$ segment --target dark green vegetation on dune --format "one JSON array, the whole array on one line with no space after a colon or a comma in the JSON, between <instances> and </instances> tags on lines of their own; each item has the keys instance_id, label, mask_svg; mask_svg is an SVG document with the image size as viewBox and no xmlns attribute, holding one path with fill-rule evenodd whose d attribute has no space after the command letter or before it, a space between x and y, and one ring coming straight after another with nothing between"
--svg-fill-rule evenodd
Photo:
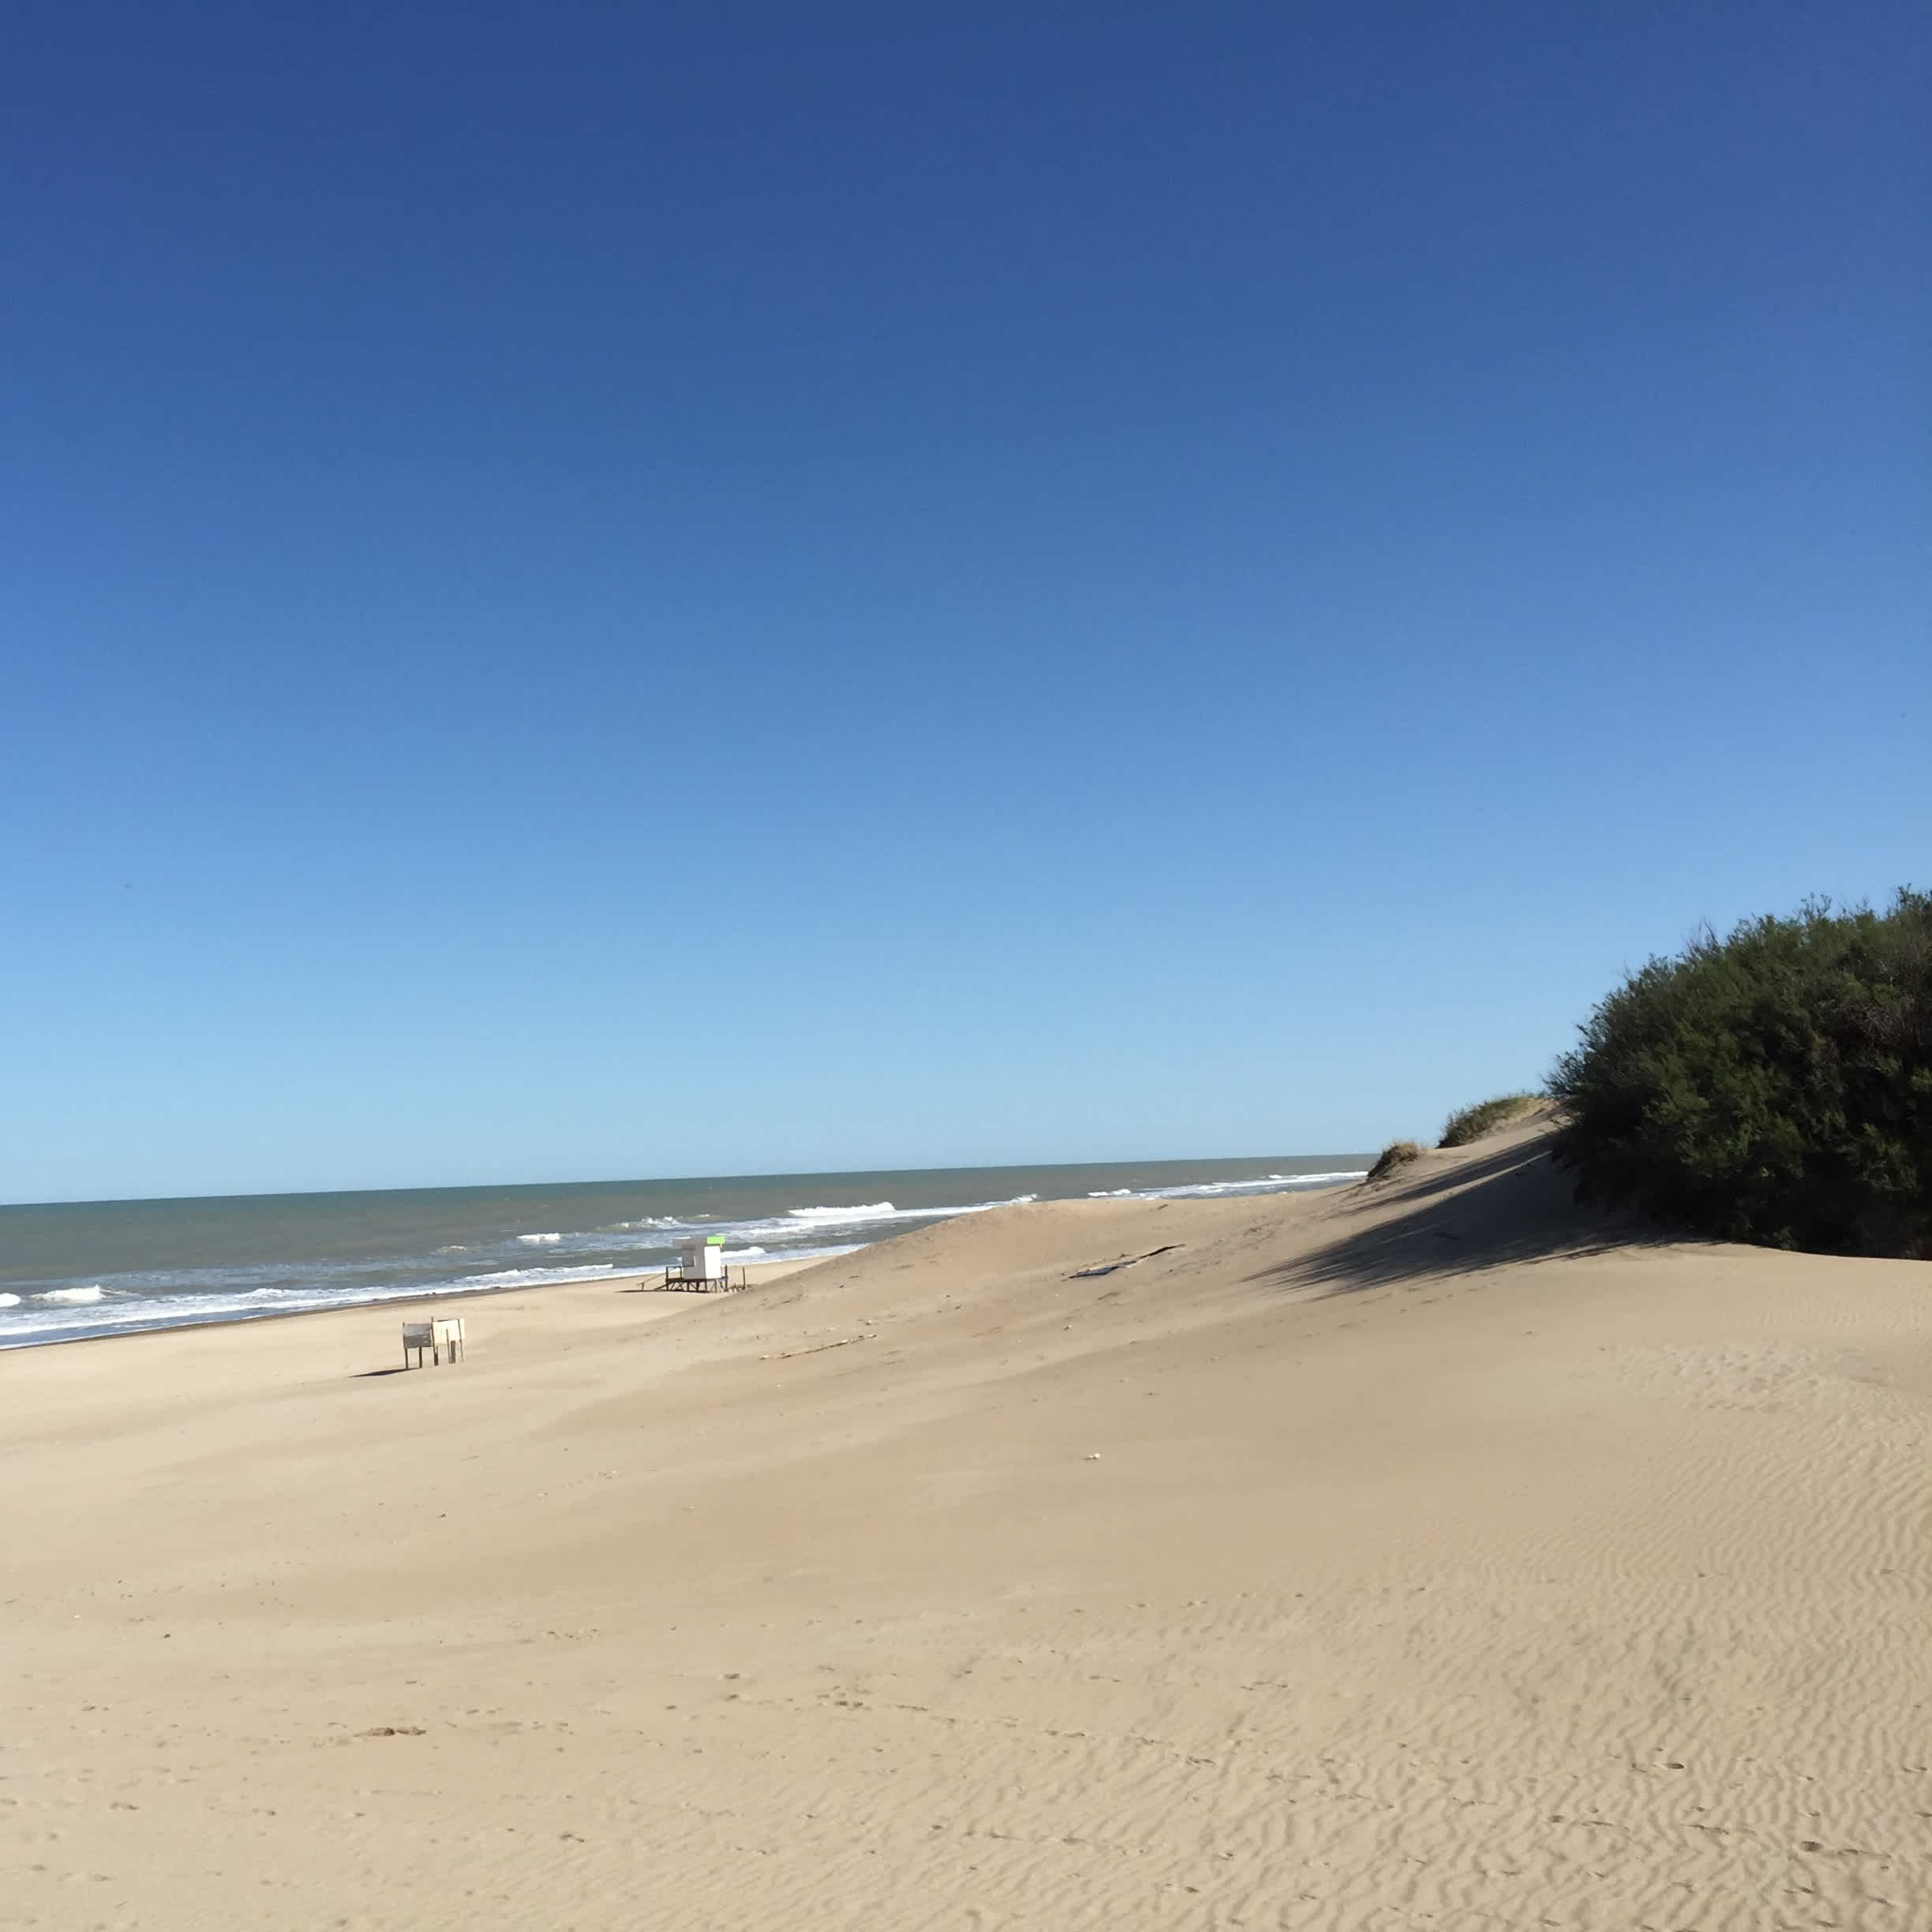
<instances>
[{"instance_id":1,"label":"dark green vegetation on dune","mask_svg":"<svg viewBox=\"0 0 1932 1932\"><path fill-rule=\"evenodd\" d=\"M1552 1076L1548 1091L1562 1109L1556 1157L1576 1171L1582 1199L1634 1208L1666 1225L1723 1238L1812 1252L1932 1258L1932 896L1906 889L1882 912L1809 902L1791 917L1749 920L1722 938L1708 932L1672 959L1653 959L1597 1006Z\"/></svg>"}]
</instances>

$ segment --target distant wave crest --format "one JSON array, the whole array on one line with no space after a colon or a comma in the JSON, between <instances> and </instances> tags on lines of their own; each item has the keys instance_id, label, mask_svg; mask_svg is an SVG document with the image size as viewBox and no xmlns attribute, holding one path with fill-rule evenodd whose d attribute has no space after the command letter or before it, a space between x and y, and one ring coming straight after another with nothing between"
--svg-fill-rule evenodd
<instances>
[{"instance_id":1,"label":"distant wave crest","mask_svg":"<svg viewBox=\"0 0 1932 1932\"><path fill-rule=\"evenodd\" d=\"M964 1205L938 1205L898 1208L890 1200L844 1207L815 1206L790 1209L788 1221L808 1226L839 1226L904 1220L936 1220L987 1211L1002 1207L1029 1204L1039 1196L1029 1194L1005 1200L985 1201Z\"/></svg>"},{"instance_id":2,"label":"distant wave crest","mask_svg":"<svg viewBox=\"0 0 1932 1932\"><path fill-rule=\"evenodd\" d=\"M1335 1185L1365 1178L1365 1170L1357 1170L1288 1175L1273 1174L1248 1179L1195 1183L1162 1187L1090 1191L1088 1199L1158 1200L1209 1198L1297 1190Z\"/></svg>"}]
</instances>

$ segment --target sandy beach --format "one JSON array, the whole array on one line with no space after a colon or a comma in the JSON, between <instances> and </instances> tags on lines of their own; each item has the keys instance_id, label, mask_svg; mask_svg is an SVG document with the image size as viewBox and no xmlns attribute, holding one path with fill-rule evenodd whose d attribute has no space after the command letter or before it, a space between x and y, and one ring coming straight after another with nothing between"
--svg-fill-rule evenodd
<instances>
[{"instance_id":1,"label":"sandy beach","mask_svg":"<svg viewBox=\"0 0 1932 1932\"><path fill-rule=\"evenodd\" d=\"M1932 1898L1932 1267L1658 1241L1574 1209L1534 1123L1358 1187L1253 1200L1050 1202L971 1215L716 1297L667 1296L605 1280L470 1301L470 1353L461 1366L400 1373L396 1306L0 1355L6 1707L0 1724L0 1926L39 1928L1241 1927L1335 1932L1552 1926L1679 1932L1825 1926L1923 1932Z\"/></svg>"}]
</instances>

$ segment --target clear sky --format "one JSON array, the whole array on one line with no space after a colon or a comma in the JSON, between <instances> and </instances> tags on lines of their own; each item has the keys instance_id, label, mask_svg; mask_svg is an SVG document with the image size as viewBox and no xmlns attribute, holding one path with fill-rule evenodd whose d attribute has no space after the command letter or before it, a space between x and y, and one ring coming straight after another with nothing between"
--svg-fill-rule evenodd
<instances>
[{"instance_id":1,"label":"clear sky","mask_svg":"<svg viewBox=\"0 0 1932 1932\"><path fill-rule=\"evenodd\" d=\"M1710 920L1932 882L1927 18L1919 4L58 4L10 6L0 85L1 1199L1370 1148L1495 1090L1536 1082L1619 972Z\"/></svg>"}]
</instances>

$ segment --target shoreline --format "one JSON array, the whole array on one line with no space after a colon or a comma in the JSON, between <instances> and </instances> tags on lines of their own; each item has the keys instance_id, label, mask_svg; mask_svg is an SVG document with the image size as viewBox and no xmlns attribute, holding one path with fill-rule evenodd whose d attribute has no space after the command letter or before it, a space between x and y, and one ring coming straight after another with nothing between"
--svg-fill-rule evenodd
<instances>
[{"instance_id":1,"label":"shoreline","mask_svg":"<svg viewBox=\"0 0 1932 1932\"><path fill-rule=\"evenodd\" d=\"M522 1198L530 1190L391 1190L381 1195L213 1197L148 1204L43 1204L0 1211L0 1353L167 1328L264 1319L388 1301L443 1299L657 1271L692 1238L721 1237L736 1267L829 1257L947 1218L1069 1191L1089 1199L1152 1192L1205 1194L1341 1183L1362 1170L1355 1157L1315 1155L1155 1164L859 1173L837 1188L810 1177L739 1177L714 1183L576 1184Z\"/></svg>"},{"instance_id":2,"label":"shoreline","mask_svg":"<svg viewBox=\"0 0 1932 1932\"><path fill-rule=\"evenodd\" d=\"M813 1256L732 1264L747 1273L745 1287L727 1294L646 1286L664 1271L661 1267L539 1282L512 1282L344 1302L312 1308L225 1313L152 1325L0 1345L0 1360L116 1342L133 1342L194 1332L238 1330L316 1318L365 1316L384 1311L429 1309L452 1302L570 1290L612 1289L622 1293L653 1292L694 1302L727 1300L772 1279L840 1256Z\"/></svg>"}]
</instances>

